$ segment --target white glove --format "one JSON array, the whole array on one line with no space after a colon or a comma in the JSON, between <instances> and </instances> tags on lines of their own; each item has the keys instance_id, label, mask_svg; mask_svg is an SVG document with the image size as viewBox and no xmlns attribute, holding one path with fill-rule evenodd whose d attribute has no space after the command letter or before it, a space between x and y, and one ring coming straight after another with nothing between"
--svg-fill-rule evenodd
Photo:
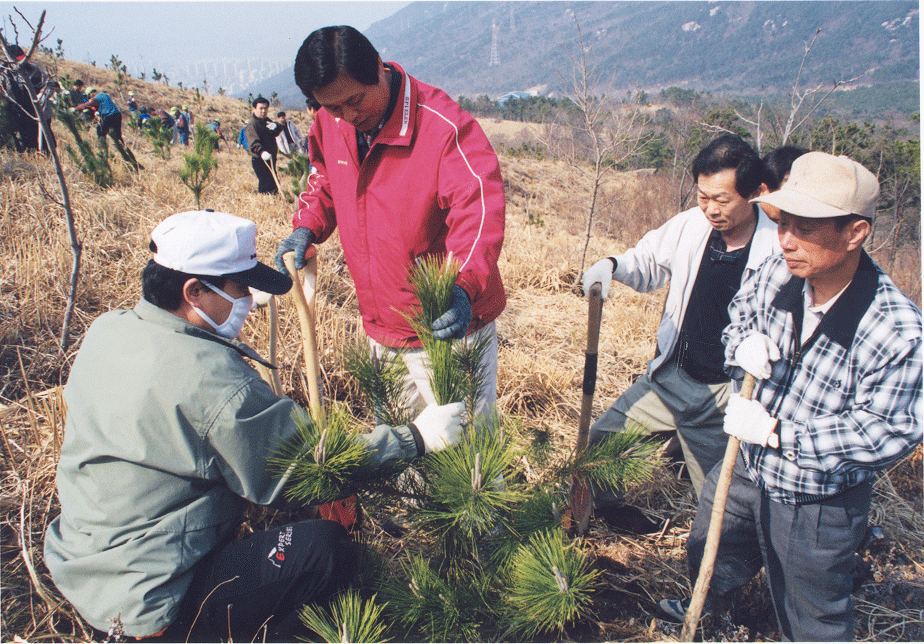
<instances>
[{"instance_id":1,"label":"white glove","mask_svg":"<svg viewBox=\"0 0 924 644\"><path fill-rule=\"evenodd\" d=\"M274 131L277 129L278 125L279 124L273 123L272 122L267 124L266 128L270 131Z\"/></svg>"},{"instance_id":2,"label":"white glove","mask_svg":"<svg viewBox=\"0 0 924 644\"><path fill-rule=\"evenodd\" d=\"M582 284L585 297L587 296L592 285L597 282L601 282L601 296L604 300L607 297L612 279L612 275L615 268L614 261L609 258L604 258L593 265L585 272L582 278Z\"/></svg>"},{"instance_id":3,"label":"white glove","mask_svg":"<svg viewBox=\"0 0 924 644\"><path fill-rule=\"evenodd\" d=\"M742 442L779 448L779 437L775 432L779 420L770 416L759 402L747 399L737 394L733 394L729 398L726 409L723 426L724 432L737 438Z\"/></svg>"},{"instance_id":4,"label":"white glove","mask_svg":"<svg viewBox=\"0 0 924 644\"><path fill-rule=\"evenodd\" d=\"M771 338L763 334L755 333L745 338L736 349L734 355L734 362L757 379L768 379L771 374L771 363L780 359L781 355L780 351Z\"/></svg>"},{"instance_id":5,"label":"white glove","mask_svg":"<svg viewBox=\"0 0 924 644\"><path fill-rule=\"evenodd\" d=\"M440 406L436 405L428 405L413 422L423 438L426 452L430 452L446 448L458 442L461 438L462 426L462 415L465 410L465 403L458 402Z\"/></svg>"},{"instance_id":6,"label":"white glove","mask_svg":"<svg viewBox=\"0 0 924 644\"><path fill-rule=\"evenodd\" d=\"M272 297L272 294L258 290L253 287L248 287L250 292L254 299L254 307L262 307L267 305Z\"/></svg>"},{"instance_id":7,"label":"white glove","mask_svg":"<svg viewBox=\"0 0 924 644\"><path fill-rule=\"evenodd\" d=\"M260 156L264 161L268 162L272 160L271 154L267 151L263 151Z\"/></svg>"}]
</instances>

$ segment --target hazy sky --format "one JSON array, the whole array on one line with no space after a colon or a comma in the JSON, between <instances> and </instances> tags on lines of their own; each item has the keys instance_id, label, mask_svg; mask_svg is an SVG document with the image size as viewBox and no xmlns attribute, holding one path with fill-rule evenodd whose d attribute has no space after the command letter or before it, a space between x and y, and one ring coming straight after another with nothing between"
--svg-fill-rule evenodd
<instances>
[{"instance_id":1,"label":"hazy sky","mask_svg":"<svg viewBox=\"0 0 924 644\"><path fill-rule=\"evenodd\" d=\"M114 53L127 66L130 74L137 77L141 70L150 74L153 67L163 72L176 69L175 80L189 62L235 58L259 58L291 65L299 46L307 35L316 28L334 24L349 24L362 31L375 22L391 15L409 3L388 1L358 2L354 1L330 2L290 1L245 2L223 1L197 2L37 2L0 2L3 29L9 41L14 39L13 23L19 29L20 43L25 44L25 24L13 8L17 9L35 26L43 9L47 11L44 33L51 35L43 44L54 50L60 37L66 58L105 67Z\"/></svg>"}]
</instances>

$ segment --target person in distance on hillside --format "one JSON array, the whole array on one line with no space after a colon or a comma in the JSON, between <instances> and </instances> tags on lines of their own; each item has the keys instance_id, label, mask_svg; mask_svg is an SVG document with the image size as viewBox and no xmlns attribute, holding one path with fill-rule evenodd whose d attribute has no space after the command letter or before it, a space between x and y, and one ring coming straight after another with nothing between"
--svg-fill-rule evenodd
<instances>
[{"instance_id":1,"label":"person in distance on hillside","mask_svg":"<svg viewBox=\"0 0 924 644\"><path fill-rule=\"evenodd\" d=\"M189 145L190 126L185 113L181 111L176 107L171 108L171 114L175 121L175 126L177 135L177 139L184 147Z\"/></svg>"},{"instance_id":2,"label":"person in distance on hillside","mask_svg":"<svg viewBox=\"0 0 924 644\"><path fill-rule=\"evenodd\" d=\"M247 346L235 341L254 302L249 287L279 295L290 290L292 279L256 261L256 224L223 212L197 211L174 214L152 231L153 257L142 272L143 297L133 309L105 312L89 328L63 391L68 410L57 475L61 514L48 525L44 558L56 586L103 639L111 625L123 636L169 642L200 641L290 641L303 604L327 597L356 571L356 553L347 531L337 522L325 520L301 521L237 539L245 500L293 510L282 494L288 478L268 471L266 459L277 454L281 444L298 434L293 413L303 413L291 399L277 396L245 358L275 369ZM459 441L464 404L428 407L409 426L379 426L363 437L372 463L382 465L409 460Z\"/></svg>"},{"instance_id":3,"label":"person in distance on hillside","mask_svg":"<svg viewBox=\"0 0 924 644\"><path fill-rule=\"evenodd\" d=\"M194 138L195 130L195 118L188 106L189 105L182 105L182 112L186 122L188 128L190 132L190 136Z\"/></svg>"},{"instance_id":4,"label":"person in distance on hillside","mask_svg":"<svg viewBox=\"0 0 924 644\"><path fill-rule=\"evenodd\" d=\"M220 150L220 142L224 141L227 146L227 141L221 128L221 123L220 119L216 118L205 125L208 130L212 132L218 137L215 141L214 148L216 151Z\"/></svg>"},{"instance_id":5,"label":"person in distance on hillside","mask_svg":"<svg viewBox=\"0 0 924 644\"><path fill-rule=\"evenodd\" d=\"M754 199L780 209L778 233L783 255L772 256L750 277L730 304L730 324L723 332L727 372L736 380L748 373L758 379L752 399L732 395L724 419L725 432L741 440L727 501L708 605L736 593L763 567L784 641L848 641L853 639L852 574L854 555L864 538L875 476L922 444L922 314L868 256L861 245L869 233L879 194L878 180L868 169L846 157L811 151L793 161L790 177L780 190ZM687 544L691 581L697 578L704 552L720 466L707 478ZM688 599L659 601L661 615L682 622L690 603Z\"/></svg>"},{"instance_id":6,"label":"person in distance on hillside","mask_svg":"<svg viewBox=\"0 0 924 644\"><path fill-rule=\"evenodd\" d=\"M124 146L122 135L122 114L108 94L101 92L95 88L90 88L87 93L89 99L85 102L72 108L71 111L78 112L88 108L97 113L99 120L96 130L99 139L103 139L108 133L118 146Z\"/></svg>"},{"instance_id":7,"label":"person in distance on hillside","mask_svg":"<svg viewBox=\"0 0 924 644\"><path fill-rule=\"evenodd\" d=\"M696 183L698 206L675 216L659 228L647 233L635 247L618 256L599 260L582 277L585 296L593 283L601 282L603 298L608 294L612 278L640 292L650 292L670 282L664 312L657 333L657 352L644 374L591 427L589 441L596 442L624 429L628 421L654 431L676 432L681 444L687 469L696 493L700 493L706 475L724 456L727 438L723 431L724 408L730 392L730 381L724 370L722 331L729 321L727 307L735 293L766 257L780 250L773 222L748 200L767 192L766 168L755 150L737 135L725 134L704 146L693 162L692 173ZM617 501L611 491L597 490L594 501L599 505Z\"/></svg>"},{"instance_id":8,"label":"person in distance on hillside","mask_svg":"<svg viewBox=\"0 0 924 644\"><path fill-rule=\"evenodd\" d=\"M400 355L409 369L408 393L414 406L434 402L419 338L402 314L413 310L417 303L407 279L411 268L420 257L453 255L461 267L451 308L432 325L437 339L483 337L490 345L483 364L486 380L478 408L489 413L496 401L497 339L495 320L505 307L506 299L497 264L504 237L505 202L499 162L479 124L443 92L410 76L396 62L385 63L365 36L349 25L321 28L307 37L295 58L295 80L305 96L321 105L309 134L309 156L317 172L310 177L308 189L301 194L293 222L294 232L280 244L275 263L281 270L283 252L295 251L297 266L302 266L309 245L326 241L337 227L356 292L365 330L374 353Z\"/></svg>"},{"instance_id":9,"label":"person in distance on hillside","mask_svg":"<svg viewBox=\"0 0 924 644\"><path fill-rule=\"evenodd\" d=\"M789 177L790 169L794 160L808 152L805 148L790 145L786 145L775 149L765 155L763 159L768 171L768 189L772 192L780 189ZM774 223L779 222L779 210L771 204L762 203L761 207Z\"/></svg>"},{"instance_id":10,"label":"person in distance on hillside","mask_svg":"<svg viewBox=\"0 0 924 644\"><path fill-rule=\"evenodd\" d=\"M76 79L73 84L71 90L69 90L68 96L69 106L73 107L86 102L88 98L85 92L85 82L81 79Z\"/></svg>"},{"instance_id":11,"label":"person in distance on hillside","mask_svg":"<svg viewBox=\"0 0 924 644\"><path fill-rule=\"evenodd\" d=\"M13 65L0 68L0 105L5 113L7 130L0 139L11 138L18 152L39 150L49 152L49 144L56 147L56 141L51 128L54 111L49 99L54 95L59 85L38 66L25 60L26 52L18 45L8 45L7 50L8 57L0 54L0 59L5 62L9 59L18 63L18 72ZM29 85L37 103L38 113L33 103ZM44 133L39 120L46 125ZM48 140L43 137L47 132Z\"/></svg>"},{"instance_id":12,"label":"person in distance on hillside","mask_svg":"<svg viewBox=\"0 0 924 644\"><path fill-rule=\"evenodd\" d=\"M296 125L291 119L287 119L285 111L279 111L276 116L276 121L280 130L277 136L277 143L279 151L284 154L301 154L304 148L304 138Z\"/></svg>"},{"instance_id":13,"label":"person in distance on hillside","mask_svg":"<svg viewBox=\"0 0 924 644\"><path fill-rule=\"evenodd\" d=\"M274 175L278 150L276 137L280 134L281 129L278 123L274 122L267 116L269 101L262 96L255 99L252 104L252 117L245 127L243 135L248 150L252 157L251 161L254 172L258 179L258 192L266 194L278 194L278 188Z\"/></svg>"}]
</instances>

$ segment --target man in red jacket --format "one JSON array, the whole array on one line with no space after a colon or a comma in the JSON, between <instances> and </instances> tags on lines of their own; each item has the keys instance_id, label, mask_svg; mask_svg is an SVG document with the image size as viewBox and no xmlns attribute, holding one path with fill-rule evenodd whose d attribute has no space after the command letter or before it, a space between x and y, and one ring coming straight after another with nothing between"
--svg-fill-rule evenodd
<instances>
[{"instance_id":1,"label":"man in red jacket","mask_svg":"<svg viewBox=\"0 0 924 644\"><path fill-rule=\"evenodd\" d=\"M320 28L306 38L295 59L295 80L304 94L322 105L309 134L309 155L318 172L311 177L293 220L294 232L280 244L275 263L282 267L281 254L294 249L299 267L310 244L324 242L338 227L347 265L355 283L360 311L372 349L380 355L399 349L410 371L409 388L412 405L419 407L434 401L422 360L420 341L402 314L418 305L407 278L418 257L452 255L461 267L451 308L433 324L434 335L440 339L487 336L491 347L485 360L487 378L479 409L490 412L496 399L497 337L494 321L505 307L505 295L497 264L503 240L505 204L498 159L479 124L442 91L412 78L397 63L385 63L367 38L350 26Z\"/></svg>"}]
</instances>

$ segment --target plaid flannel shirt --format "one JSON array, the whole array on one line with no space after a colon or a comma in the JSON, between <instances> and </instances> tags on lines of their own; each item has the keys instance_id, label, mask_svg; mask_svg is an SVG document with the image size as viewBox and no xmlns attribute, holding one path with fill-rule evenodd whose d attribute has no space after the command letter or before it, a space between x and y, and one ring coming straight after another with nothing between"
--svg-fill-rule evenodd
<instances>
[{"instance_id":1,"label":"plaid flannel shirt","mask_svg":"<svg viewBox=\"0 0 924 644\"><path fill-rule=\"evenodd\" d=\"M753 333L767 334L781 350L781 359L773 364L771 378L758 382L753 395L778 422L779 449L742 443L743 457L752 478L773 500L791 504L809 502L832 496L864 481L911 451L922 439L920 412L922 381L922 321L920 312L864 252L854 279L824 317L813 335L801 347L799 341L803 312L803 279L792 276L781 255L772 256L748 279L729 306L731 322L722 335L726 346L726 370L735 379L744 377L743 369L727 365L742 340Z\"/></svg>"}]
</instances>

